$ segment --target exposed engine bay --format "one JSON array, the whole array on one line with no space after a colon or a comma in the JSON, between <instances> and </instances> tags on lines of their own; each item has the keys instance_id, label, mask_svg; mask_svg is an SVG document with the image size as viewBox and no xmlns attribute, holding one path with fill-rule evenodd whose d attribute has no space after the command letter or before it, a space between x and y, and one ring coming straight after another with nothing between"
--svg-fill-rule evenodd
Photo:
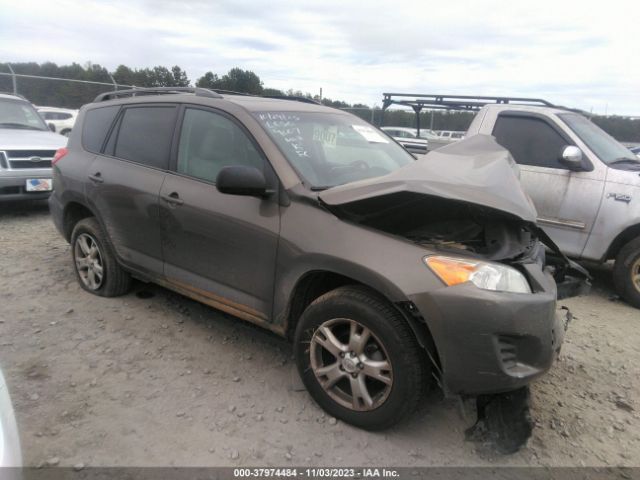
<instances>
[{"instance_id":1,"label":"exposed engine bay","mask_svg":"<svg viewBox=\"0 0 640 480\"><path fill-rule=\"evenodd\" d=\"M360 201L327 207L338 216L365 226L403 237L432 250L505 263L514 266L525 263L538 263L552 274L558 286L558 299L585 293L590 287L586 270L567 258L544 232L534 224L505 212L461 201L410 192L398 192L380 197L375 197Z\"/></svg>"},{"instance_id":2,"label":"exposed engine bay","mask_svg":"<svg viewBox=\"0 0 640 480\"><path fill-rule=\"evenodd\" d=\"M463 202L409 192L400 192L383 197L384 203L375 198L362 202L331 207L337 215L366 226L404 237L414 242L436 250L452 252L497 261L537 258L540 253L537 240L537 227L523 220L495 210Z\"/></svg>"}]
</instances>

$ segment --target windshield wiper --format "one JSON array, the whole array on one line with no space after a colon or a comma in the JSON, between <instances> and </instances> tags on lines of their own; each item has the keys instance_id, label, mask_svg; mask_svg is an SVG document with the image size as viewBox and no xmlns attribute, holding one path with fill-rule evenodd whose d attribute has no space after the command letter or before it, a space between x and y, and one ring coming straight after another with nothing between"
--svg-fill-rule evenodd
<instances>
[{"instance_id":1,"label":"windshield wiper","mask_svg":"<svg viewBox=\"0 0 640 480\"><path fill-rule=\"evenodd\" d=\"M313 191L320 191L325 190L329 188L331 188L331 186L312 186L310 189Z\"/></svg>"},{"instance_id":2,"label":"windshield wiper","mask_svg":"<svg viewBox=\"0 0 640 480\"><path fill-rule=\"evenodd\" d=\"M25 124L10 122L2 122L4 123L0 123L0 127L18 128L34 130L43 131L43 129L35 127L35 126Z\"/></svg>"}]
</instances>

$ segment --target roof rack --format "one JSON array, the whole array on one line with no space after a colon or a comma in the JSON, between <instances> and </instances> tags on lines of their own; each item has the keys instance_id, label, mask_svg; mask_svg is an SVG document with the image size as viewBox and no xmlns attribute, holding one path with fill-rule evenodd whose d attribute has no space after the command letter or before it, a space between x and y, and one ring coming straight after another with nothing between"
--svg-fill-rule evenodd
<instances>
[{"instance_id":1,"label":"roof rack","mask_svg":"<svg viewBox=\"0 0 640 480\"><path fill-rule=\"evenodd\" d=\"M318 105L322 105L322 103L315 100L311 98L300 96L277 95L264 95L261 97L265 98L278 99L296 101L304 103L314 104Z\"/></svg>"},{"instance_id":2,"label":"roof rack","mask_svg":"<svg viewBox=\"0 0 640 480\"><path fill-rule=\"evenodd\" d=\"M434 110L456 110L477 111L486 105L493 104L508 104L550 107L579 113L589 115L582 111L553 104L543 99L522 97L494 96L452 95L422 94L398 93L383 93L382 117L380 121L382 123L385 110L392 105L400 105L412 108L416 115L416 124L419 135L420 129L420 114L423 108Z\"/></svg>"},{"instance_id":3,"label":"roof rack","mask_svg":"<svg viewBox=\"0 0 640 480\"><path fill-rule=\"evenodd\" d=\"M402 93L383 93L383 110L394 104L411 107L418 114L422 108L437 109L466 110L475 111L488 104L514 104L553 107L557 106L543 99L522 97L457 95L416 94Z\"/></svg>"},{"instance_id":4,"label":"roof rack","mask_svg":"<svg viewBox=\"0 0 640 480\"><path fill-rule=\"evenodd\" d=\"M119 98L149 95L192 93L198 96L213 98L223 98L222 94L247 96L288 100L320 105L322 103L310 98L301 96L273 95L257 95L229 90L215 89L211 89L196 87L153 87L151 88L137 88L112 91L99 94L93 101L95 103Z\"/></svg>"},{"instance_id":5,"label":"roof rack","mask_svg":"<svg viewBox=\"0 0 640 480\"><path fill-rule=\"evenodd\" d=\"M100 94L94 99L94 103L125 97L129 97L147 95L172 94L189 93L193 93L198 96L213 98L223 98L220 94L215 91L203 88L195 87L155 87L151 88L137 88L125 90L117 90Z\"/></svg>"},{"instance_id":6,"label":"roof rack","mask_svg":"<svg viewBox=\"0 0 640 480\"><path fill-rule=\"evenodd\" d=\"M220 94L236 95L245 96L256 96L254 95L249 93L220 89L215 88L211 89L207 89Z\"/></svg>"}]
</instances>

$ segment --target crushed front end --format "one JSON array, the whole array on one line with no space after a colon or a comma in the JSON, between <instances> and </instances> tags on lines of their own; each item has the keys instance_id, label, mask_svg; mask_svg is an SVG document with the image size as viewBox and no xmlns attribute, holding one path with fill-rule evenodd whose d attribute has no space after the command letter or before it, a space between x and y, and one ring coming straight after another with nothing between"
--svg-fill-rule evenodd
<instances>
[{"instance_id":1,"label":"crushed front end","mask_svg":"<svg viewBox=\"0 0 640 480\"><path fill-rule=\"evenodd\" d=\"M516 394L549 369L558 355L571 314L556 305L560 286L561 297L585 293L589 290L589 276L586 271L566 258L544 232L537 227L535 208L519 183L517 167L508 153L490 137L476 136L441 149L387 176L329 189L319 195L320 201L338 217L402 238L425 249L424 263L442 282L440 287L412 290L401 307L416 325L422 324L433 343L425 342L439 384L446 396L474 400L479 420L490 426L482 416L489 412L493 415L521 412L519 434L507 441L501 450L507 451L527 436L528 394Z\"/></svg>"}]
</instances>

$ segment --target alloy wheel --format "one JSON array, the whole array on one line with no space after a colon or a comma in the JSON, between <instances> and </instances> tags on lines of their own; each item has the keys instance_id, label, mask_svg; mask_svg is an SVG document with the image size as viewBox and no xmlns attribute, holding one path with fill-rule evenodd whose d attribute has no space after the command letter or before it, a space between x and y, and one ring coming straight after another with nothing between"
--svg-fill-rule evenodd
<instances>
[{"instance_id":1,"label":"alloy wheel","mask_svg":"<svg viewBox=\"0 0 640 480\"><path fill-rule=\"evenodd\" d=\"M337 318L324 322L314 333L310 343L310 363L316 378L324 390L334 401L347 408L357 411L371 411L383 404L390 393L393 383L393 371L390 359L381 341L367 327L352 319Z\"/></svg>"},{"instance_id":2,"label":"alloy wheel","mask_svg":"<svg viewBox=\"0 0 640 480\"><path fill-rule=\"evenodd\" d=\"M640 291L640 256L633 264L631 268L631 277L632 283L636 289L636 290Z\"/></svg>"},{"instance_id":3,"label":"alloy wheel","mask_svg":"<svg viewBox=\"0 0 640 480\"><path fill-rule=\"evenodd\" d=\"M74 247L74 258L79 276L84 285L91 290L98 290L102 284L104 276L104 267L101 252L95 239L90 235L86 233L82 233L77 238Z\"/></svg>"}]
</instances>

